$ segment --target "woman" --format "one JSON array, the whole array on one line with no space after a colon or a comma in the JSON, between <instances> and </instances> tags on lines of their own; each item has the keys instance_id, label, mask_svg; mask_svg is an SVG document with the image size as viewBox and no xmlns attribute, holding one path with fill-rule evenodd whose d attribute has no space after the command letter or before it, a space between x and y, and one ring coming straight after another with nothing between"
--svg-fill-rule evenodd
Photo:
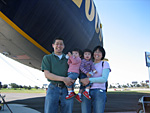
<instances>
[{"instance_id":1,"label":"woman","mask_svg":"<svg viewBox=\"0 0 150 113\"><path fill-rule=\"evenodd\" d=\"M90 94L91 98L90 100L88 99L84 96L82 96L82 103L81 105L82 113L104 113L106 98L106 88L105 84L108 78L110 70L109 63L106 61L101 61L103 60L105 56L105 52L104 48L100 46L96 46L93 51L93 54L95 67L97 71L97 73L95 74L90 78L81 79L81 82L85 85L86 85L90 82L91 83L93 83L90 89Z\"/></svg>"}]
</instances>

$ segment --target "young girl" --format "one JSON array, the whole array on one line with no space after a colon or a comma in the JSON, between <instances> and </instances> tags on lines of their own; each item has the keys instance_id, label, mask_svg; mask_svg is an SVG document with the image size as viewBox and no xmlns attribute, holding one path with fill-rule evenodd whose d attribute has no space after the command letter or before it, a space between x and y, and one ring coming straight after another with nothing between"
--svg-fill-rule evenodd
<instances>
[{"instance_id":1,"label":"young girl","mask_svg":"<svg viewBox=\"0 0 150 113\"><path fill-rule=\"evenodd\" d=\"M82 54L81 51L82 50L80 50L76 48L76 49L73 50L71 55L70 51L68 54L69 57L68 62L69 67L68 72L68 77L69 77L74 80L76 80L79 76L79 69L81 62L80 54L81 55ZM74 84L70 86L67 86L68 92L68 96L67 94L66 99L69 99L75 96L74 90L73 86L74 88Z\"/></svg>"},{"instance_id":2,"label":"young girl","mask_svg":"<svg viewBox=\"0 0 150 113\"><path fill-rule=\"evenodd\" d=\"M81 79L85 78L90 77L95 73L97 73L96 69L95 69L93 61L91 59L92 55L92 51L88 49L85 49L83 53L83 55L84 59L82 59L80 67L81 74L80 75L80 79ZM90 95L89 94L90 85L92 84L89 84L85 86L84 86L81 84L79 93L78 94L76 97L76 99L80 102L82 102L81 98L81 94L83 90L83 88L85 88L85 92L84 90L83 94L86 98L91 99Z\"/></svg>"}]
</instances>

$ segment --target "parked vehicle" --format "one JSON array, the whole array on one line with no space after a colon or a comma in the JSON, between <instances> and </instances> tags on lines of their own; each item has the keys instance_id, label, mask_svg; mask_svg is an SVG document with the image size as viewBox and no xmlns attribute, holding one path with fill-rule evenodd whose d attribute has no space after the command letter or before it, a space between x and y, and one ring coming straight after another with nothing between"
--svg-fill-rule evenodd
<instances>
[{"instance_id":1,"label":"parked vehicle","mask_svg":"<svg viewBox=\"0 0 150 113\"><path fill-rule=\"evenodd\" d=\"M138 109L137 113L150 113L150 96L143 96L139 99L138 103L141 107Z\"/></svg>"}]
</instances>

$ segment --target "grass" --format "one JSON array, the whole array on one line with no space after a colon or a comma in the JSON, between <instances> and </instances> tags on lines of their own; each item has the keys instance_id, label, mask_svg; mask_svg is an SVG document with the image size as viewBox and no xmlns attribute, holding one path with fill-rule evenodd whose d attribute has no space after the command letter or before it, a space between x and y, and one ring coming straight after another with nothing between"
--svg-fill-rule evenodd
<instances>
[{"instance_id":1,"label":"grass","mask_svg":"<svg viewBox=\"0 0 150 113\"><path fill-rule=\"evenodd\" d=\"M144 90L146 91L143 90L141 91L109 91L106 93L111 94L142 94L140 93L146 94L150 94L150 91Z\"/></svg>"},{"instance_id":2,"label":"grass","mask_svg":"<svg viewBox=\"0 0 150 113\"><path fill-rule=\"evenodd\" d=\"M143 90L145 89L141 90L137 88L136 90L132 90L132 88L129 89L119 90L121 89L119 89L115 91L112 91L108 90L107 94L143 94L141 93L146 94L150 94L150 87L149 90ZM79 89L75 90L75 91L77 94L79 90L77 90Z\"/></svg>"},{"instance_id":3,"label":"grass","mask_svg":"<svg viewBox=\"0 0 150 113\"><path fill-rule=\"evenodd\" d=\"M47 91L44 89L35 89L33 88L29 90L27 89L21 88L18 88L14 89L2 89L1 88L0 93L45 93Z\"/></svg>"},{"instance_id":4,"label":"grass","mask_svg":"<svg viewBox=\"0 0 150 113\"><path fill-rule=\"evenodd\" d=\"M29 90L27 89L22 88L10 89L3 89L3 87L0 91L0 93L46 93L46 90L44 89L37 89L33 88ZM144 90L140 90L136 89L138 90L134 90L130 89L132 90L127 90L119 91L121 90L115 91L108 91L107 94L138 94L141 93L139 94L144 93L150 94L150 90L146 90L142 89ZM78 89L74 91L76 92L77 94L79 90Z\"/></svg>"},{"instance_id":5,"label":"grass","mask_svg":"<svg viewBox=\"0 0 150 113\"><path fill-rule=\"evenodd\" d=\"M118 89L116 91L112 91L110 90L106 93L113 94L138 94L139 93L140 94L142 93L147 94L145 93L149 94L150 94L150 88L148 89L149 88L143 89L145 88L141 89L143 88L140 89L136 88L130 88L126 89L122 89L124 90Z\"/></svg>"}]
</instances>

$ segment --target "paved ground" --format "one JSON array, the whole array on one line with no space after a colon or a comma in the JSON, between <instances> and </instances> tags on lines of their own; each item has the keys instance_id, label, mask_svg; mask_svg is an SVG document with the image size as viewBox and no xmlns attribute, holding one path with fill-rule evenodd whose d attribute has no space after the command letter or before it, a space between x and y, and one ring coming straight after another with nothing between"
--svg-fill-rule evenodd
<instances>
[{"instance_id":1,"label":"paved ground","mask_svg":"<svg viewBox=\"0 0 150 113\"><path fill-rule=\"evenodd\" d=\"M145 95L149 95L150 97L150 94L143 94L139 93L135 94L112 94L108 93L107 96L108 97L107 100L105 112L109 113L110 112L114 112L112 113L118 112L120 113L125 112L129 113L130 112L135 113L135 111L139 108L138 103L139 98L140 98ZM7 93L6 96L5 100L10 104L22 104L26 106L27 107L32 108L42 113L43 113L44 104L45 94L33 94L15 93ZM74 102L74 106L73 113L81 113L81 107L79 103L75 100Z\"/></svg>"},{"instance_id":2,"label":"paved ground","mask_svg":"<svg viewBox=\"0 0 150 113\"><path fill-rule=\"evenodd\" d=\"M42 113L34 109L27 107L25 106L27 105L17 104L8 104L9 108L11 109L12 113ZM3 106L5 107L1 109L3 110L0 110L0 113L11 113L9 109L5 106Z\"/></svg>"}]
</instances>

